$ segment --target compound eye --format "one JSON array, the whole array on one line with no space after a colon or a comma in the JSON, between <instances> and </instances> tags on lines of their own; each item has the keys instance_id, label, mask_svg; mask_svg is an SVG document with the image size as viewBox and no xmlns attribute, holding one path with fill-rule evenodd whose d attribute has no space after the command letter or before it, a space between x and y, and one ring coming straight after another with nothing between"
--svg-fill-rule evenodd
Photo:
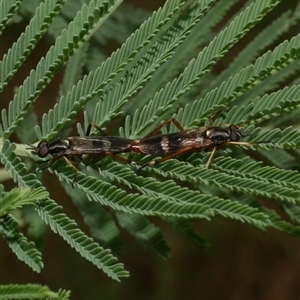
<instances>
[{"instance_id":1,"label":"compound eye","mask_svg":"<svg viewBox=\"0 0 300 300\"><path fill-rule=\"evenodd\" d=\"M49 142L43 141L39 143L37 147L37 155L41 158L43 158L47 156L49 152L48 143Z\"/></svg>"}]
</instances>

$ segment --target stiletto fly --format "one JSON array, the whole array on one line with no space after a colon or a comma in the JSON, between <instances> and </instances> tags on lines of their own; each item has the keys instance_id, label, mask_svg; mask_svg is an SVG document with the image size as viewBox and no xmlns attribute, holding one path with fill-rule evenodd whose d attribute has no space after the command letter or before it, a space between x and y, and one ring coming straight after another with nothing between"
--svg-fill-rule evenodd
<instances>
[{"instance_id":1,"label":"stiletto fly","mask_svg":"<svg viewBox=\"0 0 300 300\"><path fill-rule=\"evenodd\" d=\"M212 126L205 126L192 129L184 130L177 120L170 118L158 126L156 128L143 138L133 141L131 148L134 152L153 155L166 155L165 157L155 160L153 160L143 165L140 167L151 166L182 154L188 152L204 150L208 151L212 151L210 156L206 164L206 169L210 165L217 148L231 144L238 145L250 146L257 143L239 141L248 134L242 133L236 125L229 125L228 128L213 126L212 118L210 118ZM164 126L172 122L180 132L158 135L153 135Z\"/></svg>"},{"instance_id":2,"label":"stiletto fly","mask_svg":"<svg viewBox=\"0 0 300 300\"><path fill-rule=\"evenodd\" d=\"M132 152L153 155L165 155L164 157L152 160L146 164L142 164L139 169L157 164L169 159L176 157L184 153L203 150L212 152L206 164L206 168L209 168L216 150L221 147L228 145L237 145L250 146L261 142L242 142L240 139L247 136L236 125L229 125L227 128L215 126L211 117L210 119L212 126L205 126L184 130L177 120L170 118L158 126L143 138L134 140L113 136L89 136L92 126L96 128L103 133L99 127L93 124L89 125L85 136L81 137L77 136L62 138L52 142L42 141L36 147L31 145L29 149L33 150L32 153L37 155L41 158L45 158L49 153L52 157L47 163L49 164L39 170L45 169L50 166L53 160L64 159L75 171L74 182L76 178L77 168L70 162L77 159L81 159L83 155L88 155L91 157L102 155L109 155L114 159L126 164L138 164L117 155L121 153ZM179 131L175 133L155 135L161 128L168 125L169 123L173 123Z\"/></svg>"},{"instance_id":3,"label":"stiletto fly","mask_svg":"<svg viewBox=\"0 0 300 300\"><path fill-rule=\"evenodd\" d=\"M115 154L123 153L131 151L132 140L124 138L112 136L89 136L92 127L96 128L103 133L99 127L93 124L90 124L87 129L86 136L77 136L61 138L49 143L48 141L41 141L37 146L29 145L33 154L37 155L41 158L44 158L49 155L53 156L48 160L48 164L40 169L41 170L48 168L54 160L64 159L75 171L75 175L74 182L76 178L77 169L71 162L82 158L83 155L89 155L91 158L102 155L108 155L115 159L127 164L129 161L118 156Z\"/></svg>"}]
</instances>

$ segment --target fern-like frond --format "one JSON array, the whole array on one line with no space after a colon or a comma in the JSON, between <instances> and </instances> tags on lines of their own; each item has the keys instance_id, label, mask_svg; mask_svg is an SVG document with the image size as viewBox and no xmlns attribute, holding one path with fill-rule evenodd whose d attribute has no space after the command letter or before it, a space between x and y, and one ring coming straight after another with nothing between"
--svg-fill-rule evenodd
<instances>
[{"instance_id":1,"label":"fern-like frond","mask_svg":"<svg viewBox=\"0 0 300 300\"><path fill-rule=\"evenodd\" d=\"M36 135L34 130L33 129L38 123L38 119L36 114L32 106L26 114L25 114L24 118L18 125L15 131L16 134L21 143L33 143L36 139Z\"/></svg>"},{"instance_id":2,"label":"fern-like frond","mask_svg":"<svg viewBox=\"0 0 300 300\"><path fill-rule=\"evenodd\" d=\"M296 190L299 189L300 191L300 175L297 171L279 169L275 167L269 167L267 166L263 167L261 162L254 161L247 157L240 159L234 159L226 157L215 158L211 166L211 168L218 171L227 173L233 175L242 176L246 178L251 178L268 182L273 183L279 186L290 187Z\"/></svg>"},{"instance_id":3,"label":"fern-like frond","mask_svg":"<svg viewBox=\"0 0 300 300\"><path fill-rule=\"evenodd\" d=\"M252 88L253 89L248 90L235 101L234 104L238 105L242 105L244 103L248 103L250 98L251 99L255 99L258 95L260 97L262 96L269 91L273 91L278 89L282 87L282 82L284 82L295 74L300 70L299 62L297 59L287 66L282 68L283 69L278 70L278 72L267 78L257 85Z\"/></svg>"},{"instance_id":4,"label":"fern-like frond","mask_svg":"<svg viewBox=\"0 0 300 300\"><path fill-rule=\"evenodd\" d=\"M284 187L261 180L240 177L218 172L211 169L206 169L204 167L194 167L188 164L174 160L171 160L164 163L157 168L150 169L150 173L155 173L159 175L193 183L201 184L218 187L218 188L247 193L254 195L285 201L292 203L300 203L300 191L288 187Z\"/></svg>"},{"instance_id":5,"label":"fern-like frond","mask_svg":"<svg viewBox=\"0 0 300 300\"><path fill-rule=\"evenodd\" d=\"M234 124L244 124L248 125L258 123L280 115L283 111L287 113L295 110L300 107L300 100L298 96L300 89L300 85L294 85L296 86L286 87L282 90L280 90L271 94L265 94L262 98L258 98L254 99L251 103L246 106L236 106L231 109L227 112L224 118L218 118L217 123Z\"/></svg>"},{"instance_id":6,"label":"fern-like frond","mask_svg":"<svg viewBox=\"0 0 300 300\"><path fill-rule=\"evenodd\" d=\"M108 245L110 249L121 250L114 247L115 245L120 247L119 233L112 219L101 207L98 203L92 202L88 202L85 195L79 191L76 191L69 186L65 186L68 192L79 209L81 214L83 214L85 222L89 227L93 236ZM160 229L152 224L143 216L135 214L136 215L129 215L119 212L117 216L121 226L129 231L142 245L155 251L161 256L165 258L168 257L169 249L164 240ZM110 172L103 172L103 176L106 178L117 179L111 173L111 163L108 167ZM121 168L121 173L124 170L126 174L133 173L126 168ZM112 164L115 164L114 169L120 169L119 165L115 163ZM119 178L118 182L121 182L125 184L125 180ZM112 240L107 240L111 237Z\"/></svg>"},{"instance_id":7,"label":"fern-like frond","mask_svg":"<svg viewBox=\"0 0 300 300\"><path fill-rule=\"evenodd\" d=\"M300 100L296 94L300 91L299 86L294 86L291 88L287 87L284 89L269 95L267 94L260 98L254 99L251 103L246 106L235 106L228 111L227 111L225 116L221 116L216 119L216 124L238 124L236 125L244 124L248 126L254 124L264 121L282 114L283 111L287 113L297 110L300 106ZM177 119L184 118L186 114L182 115L183 110L179 110ZM249 134L249 128L247 128L246 133Z\"/></svg>"},{"instance_id":8,"label":"fern-like frond","mask_svg":"<svg viewBox=\"0 0 300 300\"><path fill-rule=\"evenodd\" d=\"M45 236L47 232L48 228L47 224L43 221L37 213L35 209L35 206L26 206L22 208L22 213L23 221L26 225L26 229L28 238L33 241L38 249L42 249L44 248Z\"/></svg>"},{"instance_id":9,"label":"fern-like frond","mask_svg":"<svg viewBox=\"0 0 300 300\"><path fill-rule=\"evenodd\" d=\"M250 64L252 60L254 60L261 51L272 44L281 34L288 30L290 24L290 16L291 12L287 11L274 21L257 35L254 38L236 57L232 63L228 66L224 72L223 72L213 80L211 85L208 88L211 90L221 85L223 81L226 81L226 79L236 73L243 68Z\"/></svg>"},{"instance_id":10,"label":"fern-like frond","mask_svg":"<svg viewBox=\"0 0 300 300\"><path fill-rule=\"evenodd\" d=\"M249 115L249 120L255 120L255 122L260 122L271 118L279 115L279 112L288 112L293 111L300 107L300 98L299 100L300 85L294 85L296 86L286 87L282 90L269 94L265 94L262 98L257 98L250 104L253 105L253 109L250 116ZM234 122L236 123L248 121L242 118L240 119L235 119Z\"/></svg>"},{"instance_id":11,"label":"fern-like frond","mask_svg":"<svg viewBox=\"0 0 300 300\"><path fill-rule=\"evenodd\" d=\"M59 289L58 294L58 300L69 300L70 298L70 296L71 292L67 290L65 290Z\"/></svg>"},{"instance_id":12,"label":"fern-like frond","mask_svg":"<svg viewBox=\"0 0 300 300\"><path fill-rule=\"evenodd\" d=\"M40 183L39 182L33 174L28 173L28 170L24 164L20 159L14 152L16 147L7 140L5 140L2 146L2 148L0 152L0 157L1 161L5 168L10 174L14 181L17 182L19 187L22 187L27 186L31 188L36 188L40 187ZM0 142L0 146L1 148L1 144Z\"/></svg>"},{"instance_id":13,"label":"fern-like frond","mask_svg":"<svg viewBox=\"0 0 300 300\"><path fill-rule=\"evenodd\" d=\"M186 205L179 203L171 202L160 198L128 193L107 182L104 182L94 177L85 175L78 171L76 178L75 186L85 192L89 200L99 202L103 205L108 206L114 209L128 213L135 213L150 216L164 216L188 218L192 217L195 218L200 218L209 219L211 215L211 211L207 207L200 204L192 204ZM65 181L70 185L74 179L74 170L68 166L61 168L57 168L54 172L58 175L60 179Z\"/></svg>"},{"instance_id":14,"label":"fern-like frond","mask_svg":"<svg viewBox=\"0 0 300 300\"><path fill-rule=\"evenodd\" d=\"M179 20L166 30L159 40L145 53L141 59L136 62L129 76L127 76L125 80L116 85L103 95L103 100L97 104L95 113L93 117L92 122L102 126L110 119L115 116L120 109L128 100L131 97L139 91L147 82L151 77L153 73L157 68L168 60L173 55L175 50L185 39L193 27L195 27L198 21L214 2L215 0L200 1L198 6L193 3L192 8L188 8L187 4L191 5L189 0L182 8L184 14L186 9L191 9L186 16L184 15L181 19L179 14Z\"/></svg>"},{"instance_id":15,"label":"fern-like frond","mask_svg":"<svg viewBox=\"0 0 300 300\"><path fill-rule=\"evenodd\" d=\"M58 294L52 291L46 286L44 286L36 284L27 284L23 285L11 284L9 285L0 285L0 291L1 299L5 300L8 299L47 299L45 298L57 299L58 295Z\"/></svg>"},{"instance_id":16,"label":"fern-like frond","mask_svg":"<svg viewBox=\"0 0 300 300\"><path fill-rule=\"evenodd\" d=\"M23 261L36 272L40 272L43 267L42 259L41 258L41 254L35 247L34 242L28 242L24 236L19 230L18 223L12 215L7 214L7 215L0 217L0 230L2 234L4 239L8 245L21 261Z\"/></svg>"},{"instance_id":17,"label":"fern-like frond","mask_svg":"<svg viewBox=\"0 0 300 300\"><path fill-rule=\"evenodd\" d=\"M262 147L268 149L276 148L279 149L285 149L300 148L300 134L299 130L295 129L292 127L288 127L283 130L277 128L261 134L257 136L254 140L257 141L270 141L270 143L262 144L259 145Z\"/></svg>"},{"instance_id":18,"label":"fern-like frond","mask_svg":"<svg viewBox=\"0 0 300 300\"><path fill-rule=\"evenodd\" d=\"M87 41L70 59L67 63L65 69L62 82L59 88L59 97L63 95L66 96L67 94L77 82L81 79L84 66L85 66L86 61L86 57L89 45Z\"/></svg>"},{"instance_id":19,"label":"fern-like frond","mask_svg":"<svg viewBox=\"0 0 300 300\"><path fill-rule=\"evenodd\" d=\"M20 189L14 189L9 192L7 192L4 196L0 198L0 216L2 216L10 211L14 209L19 208L25 205L32 204L36 201L41 200L45 198L49 195L47 191L46 192L44 188L31 189L27 187Z\"/></svg>"},{"instance_id":20,"label":"fern-like frond","mask_svg":"<svg viewBox=\"0 0 300 300\"><path fill-rule=\"evenodd\" d=\"M286 113L286 114L280 116L280 118L276 118L272 120L272 127L284 127L288 124L293 124L296 119L297 121L297 119L300 114L300 107L291 111ZM300 85L300 82L299 83Z\"/></svg>"},{"instance_id":21,"label":"fern-like frond","mask_svg":"<svg viewBox=\"0 0 300 300\"><path fill-rule=\"evenodd\" d=\"M128 37L132 34L133 29L139 28L144 21L150 17L151 11L146 10L142 8L135 6L130 3L123 2L120 6L114 13L113 18L109 18L101 27L101 30L96 31L93 37L102 45L106 45L111 42L112 36L120 44L124 43ZM134 18L132 17L134 14Z\"/></svg>"},{"instance_id":22,"label":"fern-like frond","mask_svg":"<svg viewBox=\"0 0 300 300\"><path fill-rule=\"evenodd\" d=\"M268 215L270 219L270 226L282 232L289 234L293 236L300 237L300 226L298 225L299 226L292 225L292 224L281 219L274 210L263 208L262 211Z\"/></svg>"},{"instance_id":23,"label":"fern-like frond","mask_svg":"<svg viewBox=\"0 0 300 300\"><path fill-rule=\"evenodd\" d=\"M36 11L34 16L31 20L29 24L21 35L17 42L13 44L12 48L9 49L8 53L4 55L3 59L0 63L0 93L6 87L12 77L31 52L45 32L46 32L47 28L54 18L59 12L66 0L57 0L51 1L42 2Z\"/></svg>"},{"instance_id":24,"label":"fern-like frond","mask_svg":"<svg viewBox=\"0 0 300 300\"><path fill-rule=\"evenodd\" d=\"M66 191L70 196L74 204L75 204L83 218L86 225L88 226L92 236L95 240L101 243L101 245L112 250L115 253L120 253L121 251L122 243L120 237L119 230L114 221L112 217L99 203L88 201L87 197L83 192L73 188L67 184L63 184Z\"/></svg>"},{"instance_id":25,"label":"fern-like frond","mask_svg":"<svg viewBox=\"0 0 300 300\"><path fill-rule=\"evenodd\" d=\"M215 214L221 215L224 217L233 219L248 223L260 227L265 227L268 223L266 216L258 211L257 209L232 201L205 194L202 194L198 191L188 189L178 185L172 180L168 180L160 182L151 177L143 178L133 176L132 171L126 168L121 168L117 163L112 163L107 166L107 171L101 170L101 175L105 178L110 178L111 180L116 181L149 197L164 199L169 202L175 202L183 205L190 203L201 205L205 208L209 208L211 216Z\"/></svg>"},{"instance_id":26,"label":"fern-like frond","mask_svg":"<svg viewBox=\"0 0 300 300\"><path fill-rule=\"evenodd\" d=\"M150 19L143 23L139 29L135 32L119 50L112 54L110 58L105 61L94 73L90 73L69 92L66 97L62 97L57 105L49 113L44 115L42 121L42 136L46 139L51 139L61 127L72 119L78 110L84 106L87 102L100 93L109 88L112 81L115 77L120 78L120 73L125 71L125 66L129 64L138 54L141 50L149 44L156 36L164 25L169 22L170 18L176 14L181 5L183 5L182 1L178 0L171 0L166 3L163 9L159 9Z\"/></svg>"},{"instance_id":27,"label":"fern-like frond","mask_svg":"<svg viewBox=\"0 0 300 300\"><path fill-rule=\"evenodd\" d=\"M138 242L164 258L168 257L170 250L159 227L148 217L157 217L173 225L176 230L200 247L207 248L208 242L194 229L191 218L209 221L216 216L237 220L264 231L269 227L300 238L300 177L297 163L300 158L300 135L298 120L300 105L300 80L291 78L299 71L300 45L300 34L273 47L274 40L291 28L300 17L300 1L294 13L285 13L248 43L226 71L219 76L212 69L226 54L252 28L282 0L248 1L226 0L167 0L164 7L153 13L127 40L119 49L106 59L112 48L106 49L100 46L110 41L123 42L130 32L139 25L147 13L139 12L139 17L135 19L133 9L125 6L118 11L102 26L123 0L89 0L86 5L79 1L70 1L61 9L65 0L41 1L23 0L20 10L13 20L17 22L25 16L32 16L32 20L24 32L0 62L0 91L7 85L36 44L45 31L56 43L38 63L20 87L15 88L13 101L1 113L0 137L0 159L4 166L0 171L7 178L11 177L19 187L7 193L0 183L0 230L6 242L16 255L38 273L42 267L41 255L31 241L42 242L47 227L60 236L84 258L116 281L129 275L112 251L121 252L120 232L127 231ZM62 159L56 159L53 150L49 170L61 183L74 202L91 233L92 239L82 231L73 219L66 215L62 207L52 200L34 173L30 173L19 157L30 157L30 151L25 144L38 138L50 141L57 135L62 136L73 127L75 115L84 107L84 126L77 124L78 132L83 136L90 121L101 127L107 126L107 133L114 134L125 119L125 125L119 133L129 138L141 138L163 119L174 116L185 129L201 123L208 125L208 116L215 114L212 125L228 128L228 124L235 124L241 129L244 145L235 146L230 141L228 147L215 146L217 150L208 170L204 164L210 156L212 145L192 154L186 153L150 167L143 163L159 157L138 153L119 153L121 161L133 161L130 167L111 160L113 156L109 151L99 155L77 155L72 152L60 152L71 164ZM32 104L67 62L56 105L42 117L41 127L38 127ZM68 299L70 294L67 290L43 296L38 294L39 290L13 285L9 293L14 296L42 297ZM18 0L0 0L0 33L19 4ZM22 215L27 231L27 239L22 234L16 219L8 212L22 206ZM233 16L219 22L226 11L235 3L246 5L241 9L235 9ZM6 140L15 130L22 144L16 145ZM171 123L160 130L163 134L177 130ZM265 200L276 206L277 212L264 207ZM50 27L53 18L59 11L60 15ZM163 147L167 158L170 149ZM32 159L41 160L37 154ZM244 151L250 155L245 158Z\"/></svg>"},{"instance_id":28,"label":"fern-like frond","mask_svg":"<svg viewBox=\"0 0 300 300\"><path fill-rule=\"evenodd\" d=\"M158 71L154 73L150 81L141 91L138 96L139 100L139 106L142 106L142 104L147 104L149 100L153 98L158 89L163 87L171 78L177 74L175 73L181 71L185 66L186 61L190 58L193 53L197 51L197 53L199 48L206 43L204 38L208 33L209 29L216 25L222 18L226 12L237 0L230 0L228 1L217 1L214 6L212 6L200 21L196 25L191 31L192 32L188 35L183 44L179 45L176 49L174 54Z\"/></svg>"},{"instance_id":29,"label":"fern-like frond","mask_svg":"<svg viewBox=\"0 0 300 300\"><path fill-rule=\"evenodd\" d=\"M73 247L85 258L90 261L114 279L118 280L122 277L128 276L128 274L123 268L122 264L115 262L118 260L111 255L109 250L105 250L95 243L78 229L75 222L70 219L61 212L61 208L55 204L52 200L48 199L47 200L36 202L36 209L44 221L49 224L53 231L58 233ZM26 186L35 187L39 186L39 182L35 178L33 174L28 174L24 164L21 163L19 158L13 153L14 145L6 141L4 144L0 153L2 163L8 168L14 179L21 186L28 185Z\"/></svg>"},{"instance_id":30,"label":"fern-like frond","mask_svg":"<svg viewBox=\"0 0 300 300\"><path fill-rule=\"evenodd\" d=\"M164 199L169 202L185 203L185 199L189 199L191 195L190 191L179 186L172 180L162 182L158 181L151 177L146 178L138 176L133 176L132 170L128 168L122 168L118 163L112 162L103 169L102 166L101 172L102 178L108 178L114 182L117 182L137 191L142 194L146 195L150 197L154 197ZM197 194L198 197L201 197L200 194ZM198 201L199 205L202 201Z\"/></svg>"},{"instance_id":31,"label":"fern-like frond","mask_svg":"<svg viewBox=\"0 0 300 300\"><path fill-rule=\"evenodd\" d=\"M293 222L298 223L296 224L300 225L300 206L298 205L288 204L284 204L286 205L282 205L282 207L287 214Z\"/></svg>"},{"instance_id":32,"label":"fern-like frond","mask_svg":"<svg viewBox=\"0 0 300 300\"><path fill-rule=\"evenodd\" d=\"M54 201L48 199L37 204L36 207L38 213L54 232L58 233L78 252L86 259L91 262L113 279L119 281L123 277L128 277L128 272L124 270L123 264L119 263L116 257L112 255L110 250L104 249L87 236L78 228L76 223L65 215L62 210Z\"/></svg>"},{"instance_id":33,"label":"fern-like frond","mask_svg":"<svg viewBox=\"0 0 300 300\"><path fill-rule=\"evenodd\" d=\"M136 214L131 215L121 212L117 212L117 217L119 222L121 226L127 230L134 238L146 248L150 248L163 258L168 258L170 254L170 249L166 243L161 231L158 227L148 221L146 217Z\"/></svg>"},{"instance_id":34,"label":"fern-like frond","mask_svg":"<svg viewBox=\"0 0 300 300\"><path fill-rule=\"evenodd\" d=\"M88 71L93 72L95 72L99 65L101 65L107 58L107 57L104 53L100 52L98 48L92 45L90 45L88 53L88 59L85 67L86 67ZM86 103L89 104L90 102ZM94 105L93 106L94 108Z\"/></svg>"},{"instance_id":35,"label":"fern-like frond","mask_svg":"<svg viewBox=\"0 0 300 300\"><path fill-rule=\"evenodd\" d=\"M120 0L112 1L103 3L98 0L96 4L93 0L89 2L89 6L83 5L81 10L76 16L74 20L69 24L68 29L63 31L62 35L57 39L54 47L50 48L45 58L40 60L35 71L32 70L30 74L19 89L13 100L9 105L8 112L4 109L2 111L2 124L0 127L0 135L7 137L10 135L30 106L46 86L75 51L77 49L86 41L95 29L112 10ZM62 110L54 116L59 120L64 113ZM63 109L67 109L69 107L67 102L63 104ZM76 106L78 106L79 102L76 102ZM75 113L73 112L73 117Z\"/></svg>"},{"instance_id":36,"label":"fern-like frond","mask_svg":"<svg viewBox=\"0 0 300 300\"><path fill-rule=\"evenodd\" d=\"M177 114L176 119L184 126L192 126L201 123L204 117L209 115L216 111L214 106L216 105L218 111L220 105L227 105L244 92L260 82L281 68L282 68L294 61L300 57L300 34L290 41L286 41L281 44L272 52L268 52L259 58L254 65L250 65L238 72L235 76L231 77L226 81L222 83L220 87L210 92L202 99L194 101L191 105L188 105ZM258 103L257 105L263 105Z\"/></svg>"},{"instance_id":37,"label":"fern-like frond","mask_svg":"<svg viewBox=\"0 0 300 300\"><path fill-rule=\"evenodd\" d=\"M262 149L257 149L257 152L259 159L269 164L276 166L277 168L284 169L290 169L294 167L297 160L296 161L295 157L290 154L290 151L288 152L282 149L276 149L268 150L264 149L260 148Z\"/></svg>"},{"instance_id":38,"label":"fern-like frond","mask_svg":"<svg viewBox=\"0 0 300 300\"><path fill-rule=\"evenodd\" d=\"M0 34L1 36L2 32L6 25L14 14L15 12L18 8L21 3L21 0L10 0L6 1L1 1L0 4Z\"/></svg>"},{"instance_id":39,"label":"fern-like frond","mask_svg":"<svg viewBox=\"0 0 300 300\"><path fill-rule=\"evenodd\" d=\"M167 218L166 220L172 224L173 224L175 230L177 230L194 243L198 246L204 249L208 248L209 246L209 242L205 239L197 234L193 228L188 220L176 218Z\"/></svg>"},{"instance_id":40,"label":"fern-like frond","mask_svg":"<svg viewBox=\"0 0 300 300\"><path fill-rule=\"evenodd\" d=\"M205 48L201 51L196 59L191 61L179 77L175 79L163 89L158 92L153 99L139 114L135 114L134 118L138 117L138 121L133 120L132 124L137 124L136 128L132 128L131 133L132 131L131 137L135 138L142 135L142 132L149 128L150 125L160 116L168 111L179 97L189 90L196 81L202 76L209 71L214 64L237 42L238 38L240 38L244 35L276 5L281 1L257 1L251 5L244 11L238 15L236 19L226 28ZM219 98L216 98L212 103L217 102ZM199 110L197 110L198 116L199 118ZM195 111L192 114L194 118ZM188 123L184 122L184 126Z\"/></svg>"}]
</instances>

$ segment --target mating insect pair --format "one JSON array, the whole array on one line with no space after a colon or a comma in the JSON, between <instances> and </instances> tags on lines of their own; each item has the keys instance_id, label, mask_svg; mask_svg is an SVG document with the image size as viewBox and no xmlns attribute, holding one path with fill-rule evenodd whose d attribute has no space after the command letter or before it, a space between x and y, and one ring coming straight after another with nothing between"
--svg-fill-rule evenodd
<instances>
[{"instance_id":1,"label":"mating insect pair","mask_svg":"<svg viewBox=\"0 0 300 300\"><path fill-rule=\"evenodd\" d=\"M210 118L212 126L198 127L192 129L184 130L176 119L171 118L157 127L143 138L134 140L113 136L90 136L91 127L95 127L102 133L102 129L91 123L88 128L85 136L81 137L77 136L62 138L52 142L42 141L36 147L31 145L29 149L33 149L32 153L37 155L41 158L45 158L49 153L52 157L48 165L42 169L47 168L53 160L63 159L74 168L75 172L78 171L71 162L77 158L81 159L83 155L88 155L90 158L101 155L109 155L114 159L126 163L132 163L132 162L119 156L120 153L133 152L152 155L165 155L163 158L155 159L139 167L151 166L184 153L194 151L205 150L212 151L205 168L208 168L218 147L231 144L251 146L253 143L247 142L241 142L240 138L247 136L239 130L237 126L231 125L227 128L213 126L212 118ZM167 125L172 122L176 126L179 131L175 133L155 135L162 127Z\"/></svg>"}]
</instances>

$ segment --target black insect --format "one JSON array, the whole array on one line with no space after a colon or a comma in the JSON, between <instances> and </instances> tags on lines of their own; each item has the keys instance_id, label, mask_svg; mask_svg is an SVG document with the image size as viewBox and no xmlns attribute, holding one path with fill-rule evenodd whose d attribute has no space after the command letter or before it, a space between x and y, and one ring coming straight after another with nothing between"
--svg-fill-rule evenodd
<instances>
[{"instance_id":1,"label":"black insect","mask_svg":"<svg viewBox=\"0 0 300 300\"><path fill-rule=\"evenodd\" d=\"M39 169L42 170L49 167L53 160L64 159L75 171L75 177L78 170L71 162L82 158L83 155L87 155L91 158L101 155L108 155L115 159L128 164L128 160L118 156L115 154L123 153L131 151L132 140L114 136L89 136L92 127L96 127L99 131L103 132L99 127L93 124L90 124L87 129L86 136L76 136L61 138L49 143L48 141L41 141L37 146L29 145L33 154L37 155L41 158L45 158L49 155L53 156L48 161L47 165Z\"/></svg>"},{"instance_id":2,"label":"black insect","mask_svg":"<svg viewBox=\"0 0 300 300\"><path fill-rule=\"evenodd\" d=\"M255 144L250 142L244 142L240 141L241 138L247 136L247 135L241 132L237 126L233 125L229 125L228 128L213 126L205 126L192 129L184 130L177 120L171 118L161 124L143 138L133 141L131 148L134 152L153 155L166 155L165 157L155 160L153 160L142 166L143 167L147 165L150 166L178 156L179 155L188 152L203 150L212 151L212 152L206 164L206 168L208 168L211 162L217 148L232 144L249 146ZM153 135L164 126L172 122L177 127L179 131L175 133L157 135Z\"/></svg>"}]
</instances>

